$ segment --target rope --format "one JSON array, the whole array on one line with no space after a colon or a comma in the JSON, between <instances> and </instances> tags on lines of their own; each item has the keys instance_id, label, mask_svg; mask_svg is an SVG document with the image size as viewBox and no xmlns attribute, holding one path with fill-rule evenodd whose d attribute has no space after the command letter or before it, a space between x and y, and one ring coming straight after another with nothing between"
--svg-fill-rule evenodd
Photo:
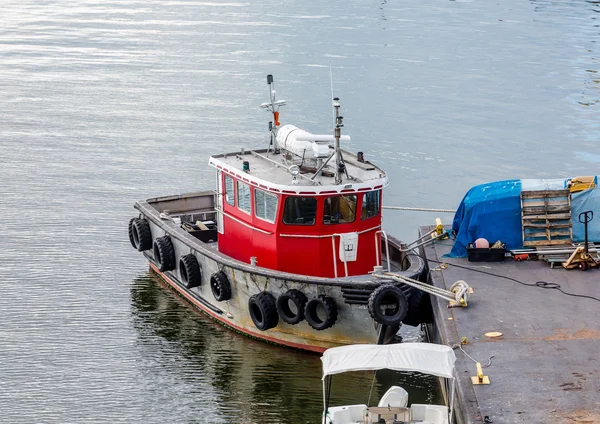
<instances>
[{"instance_id":1,"label":"rope","mask_svg":"<svg viewBox=\"0 0 600 424\"><path fill-rule=\"evenodd\" d=\"M454 349L459 348L467 357L473 361L473 362L478 363L478 361L477 361L472 357L463 349L461 344L455 344L457 345L452 345L451 348ZM496 357L494 356L496 355L491 355L488 360L488 362L486 365L482 365L482 368L486 368L490 366L492 362L492 358Z\"/></svg>"},{"instance_id":2,"label":"rope","mask_svg":"<svg viewBox=\"0 0 600 424\"><path fill-rule=\"evenodd\" d=\"M460 299L464 299L465 304L469 304L468 303L470 296L470 286L463 280L457 280L450 288L450 292L455 293L455 298L457 303L460 303Z\"/></svg>"},{"instance_id":3,"label":"rope","mask_svg":"<svg viewBox=\"0 0 600 424\"><path fill-rule=\"evenodd\" d=\"M370 401L374 386L377 370L374 370L373 380L372 381L371 388L369 394L367 405L370 405Z\"/></svg>"},{"instance_id":4,"label":"rope","mask_svg":"<svg viewBox=\"0 0 600 424\"><path fill-rule=\"evenodd\" d=\"M455 302L455 306L459 306L463 307L467 306L471 289L465 281L461 280L458 281L453 284L450 290L446 290L438 287L415 280L405 276L389 272L380 273L372 273L373 277L382 279L391 278L391 279L405 284L438 297L442 298L449 302Z\"/></svg>"},{"instance_id":5,"label":"rope","mask_svg":"<svg viewBox=\"0 0 600 424\"><path fill-rule=\"evenodd\" d=\"M397 210L412 211L432 212L445 213L454 213L457 211L455 210L447 209L443 209L421 208L408 207L386 206L382 206L383 209Z\"/></svg>"}]
</instances>

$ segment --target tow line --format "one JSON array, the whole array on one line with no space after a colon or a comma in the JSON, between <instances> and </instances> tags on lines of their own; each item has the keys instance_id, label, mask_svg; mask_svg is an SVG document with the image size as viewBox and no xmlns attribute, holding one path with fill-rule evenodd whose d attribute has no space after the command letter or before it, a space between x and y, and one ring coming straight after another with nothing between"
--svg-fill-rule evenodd
<instances>
[{"instance_id":1,"label":"tow line","mask_svg":"<svg viewBox=\"0 0 600 424\"><path fill-rule=\"evenodd\" d=\"M448 307L467 307L470 295L474 293L473 289L463 280L458 280L447 290L430 285L408 277L390 272L385 272L381 266L375 268L372 274L373 277L381 279L390 279L410 286L445 300L449 302Z\"/></svg>"}]
</instances>

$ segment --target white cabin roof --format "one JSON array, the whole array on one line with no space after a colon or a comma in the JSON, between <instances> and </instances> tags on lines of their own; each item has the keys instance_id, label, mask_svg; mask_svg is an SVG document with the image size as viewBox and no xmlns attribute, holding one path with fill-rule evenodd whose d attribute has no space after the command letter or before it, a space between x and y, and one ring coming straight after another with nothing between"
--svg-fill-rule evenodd
<instances>
[{"instance_id":1,"label":"white cabin roof","mask_svg":"<svg viewBox=\"0 0 600 424\"><path fill-rule=\"evenodd\" d=\"M341 184L335 185L334 180L335 164L333 160L324 167L322 172L312 180L316 170L314 166L301 168L300 174L296 178L296 185L292 175L289 171L289 167L293 165L301 166L301 161L297 156L293 160L286 160L284 151L278 154L264 150L256 150L252 151L237 152L212 156L208 164L238 178L275 192L289 192L299 194L311 193L316 195L336 192L363 191L383 188L388 185L388 178L384 171L367 161L359 162L356 155L342 150L342 154L349 177L344 176ZM243 161L248 161L249 172L243 171Z\"/></svg>"},{"instance_id":2,"label":"white cabin roof","mask_svg":"<svg viewBox=\"0 0 600 424\"><path fill-rule=\"evenodd\" d=\"M451 379L454 379L454 367L456 359L453 349L448 346L428 343L402 343L398 344L384 345L361 344L344 346L327 349L321 358L323 365L323 379L329 375L352 371L389 369L399 371L414 371Z\"/></svg>"}]
</instances>

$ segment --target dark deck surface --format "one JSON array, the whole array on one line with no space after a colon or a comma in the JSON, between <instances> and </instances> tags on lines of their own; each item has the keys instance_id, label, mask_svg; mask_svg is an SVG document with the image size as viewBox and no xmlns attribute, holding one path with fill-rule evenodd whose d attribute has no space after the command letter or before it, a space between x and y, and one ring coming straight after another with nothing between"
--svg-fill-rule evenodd
<instances>
[{"instance_id":1,"label":"dark deck surface","mask_svg":"<svg viewBox=\"0 0 600 424\"><path fill-rule=\"evenodd\" d=\"M468 354L484 365L488 363L488 358L494 354L491 365L483 370L492 384L473 386L469 377L476 375L475 363L457 349L457 368L459 376L459 391L462 397L461 407L465 423L483 422L483 417L488 416L494 424L535 423L600 423L600 302L589 299L567 296L557 290L528 287L506 279L480 273L475 270L508 276L529 284L539 281L558 283L565 292L600 298L600 269L592 269L588 271L551 269L547 262L539 261L517 262L507 257L503 263L469 262L465 259L441 258L451 250L452 240L444 240L423 250L429 262L431 278L435 285L449 288L456 280L465 280L475 291L467 308L448 309L445 301L433 302L439 343L456 344L465 336L469 342L462 347ZM483 334L494 331L504 333L498 339L488 338ZM435 261L443 261L449 266L441 270ZM474 269L457 268L454 264Z\"/></svg>"}]
</instances>

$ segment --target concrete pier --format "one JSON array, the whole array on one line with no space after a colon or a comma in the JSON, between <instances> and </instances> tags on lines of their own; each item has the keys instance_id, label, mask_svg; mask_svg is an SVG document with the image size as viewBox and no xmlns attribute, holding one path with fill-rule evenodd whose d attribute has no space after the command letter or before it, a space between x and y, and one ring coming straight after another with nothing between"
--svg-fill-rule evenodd
<instances>
[{"instance_id":1,"label":"concrete pier","mask_svg":"<svg viewBox=\"0 0 600 424\"><path fill-rule=\"evenodd\" d=\"M600 302L587 298L568 296L558 290L536 287L535 282L559 283L561 291L600 298L600 269L583 270L551 269L548 263L541 261L517 262L507 257L504 262L469 262L465 259L442 258L451 250L453 240L444 240L422 248L420 254L427 259L431 284L448 289L456 280L465 280L475 290L467 308L448 308L446 301L433 297L434 325L429 326L431 342L458 346L464 336L468 342L462 347L467 354L485 366L493 354L491 365L482 370L489 377L490 385L473 385L471 377L476 375L476 364L457 348L458 397L456 407L457 424L492 422L496 424L587 423L600 423ZM486 337L487 332L502 332L501 337ZM513 278L529 285L524 285L492 274ZM421 234L430 231L431 227L421 227Z\"/></svg>"}]
</instances>

